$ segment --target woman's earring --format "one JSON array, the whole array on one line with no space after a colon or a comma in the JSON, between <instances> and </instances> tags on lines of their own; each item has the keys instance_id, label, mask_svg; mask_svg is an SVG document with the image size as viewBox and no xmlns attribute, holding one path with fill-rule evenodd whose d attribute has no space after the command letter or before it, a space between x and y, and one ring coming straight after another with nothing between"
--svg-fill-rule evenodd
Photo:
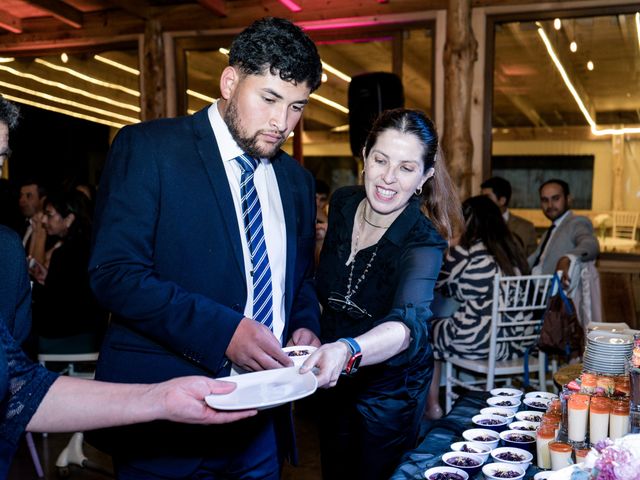
<instances>
[{"instance_id":1,"label":"woman's earring","mask_svg":"<svg viewBox=\"0 0 640 480\"><path fill-rule=\"evenodd\" d=\"M361 176L364 177L365 173L365 172L364 168L361 172Z\"/></svg>"},{"instance_id":2,"label":"woman's earring","mask_svg":"<svg viewBox=\"0 0 640 480\"><path fill-rule=\"evenodd\" d=\"M422 194L422 190L423 192L422 186L421 186L416 189L415 194L417 196L421 196Z\"/></svg>"}]
</instances>

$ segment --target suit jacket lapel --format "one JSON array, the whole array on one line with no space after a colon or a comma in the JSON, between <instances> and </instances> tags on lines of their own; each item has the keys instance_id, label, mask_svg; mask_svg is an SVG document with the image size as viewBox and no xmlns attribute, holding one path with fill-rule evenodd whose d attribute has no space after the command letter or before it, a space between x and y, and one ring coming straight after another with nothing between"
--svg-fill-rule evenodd
<instances>
[{"instance_id":1,"label":"suit jacket lapel","mask_svg":"<svg viewBox=\"0 0 640 480\"><path fill-rule=\"evenodd\" d=\"M209 178L213 192L217 200L220 214L223 221L219 227L221 232L225 232L229 237L234 256L243 279L245 275L243 255L239 230L233 201L226 174L212 128L208 117L207 108L201 110L192 116L197 149Z\"/></svg>"},{"instance_id":2,"label":"suit jacket lapel","mask_svg":"<svg viewBox=\"0 0 640 480\"><path fill-rule=\"evenodd\" d=\"M285 219L286 235L286 261L285 284L285 310L287 319L292 305L292 300L294 269L294 261L296 257L297 241L296 203L293 195L293 191L296 187L292 183L283 162L276 156L272 161L278 184Z\"/></svg>"}]
</instances>

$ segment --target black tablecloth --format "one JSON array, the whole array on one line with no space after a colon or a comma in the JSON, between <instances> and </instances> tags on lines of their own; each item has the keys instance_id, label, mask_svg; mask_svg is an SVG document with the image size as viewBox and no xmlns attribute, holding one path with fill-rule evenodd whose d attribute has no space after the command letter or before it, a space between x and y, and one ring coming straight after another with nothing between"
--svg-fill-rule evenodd
<instances>
[{"instance_id":1,"label":"black tablecloth","mask_svg":"<svg viewBox=\"0 0 640 480\"><path fill-rule=\"evenodd\" d=\"M478 414L480 409L487 407L486 401L491 395L487 392L468 392L455 403L450 413L438 421L429 422L425 423L420 444L413 450L404 455L401 463L392 476L390 480L424 480L424 472L430 467L445 465L441 460L441 455L451 450L450 444L462 440L462 431L476 427L471 420L474 415ZM524 478L531 479L539 470L533 463L528 469ZM483 479L484 475L480 473L474 478Z\"/></svg>"}]
</instances>

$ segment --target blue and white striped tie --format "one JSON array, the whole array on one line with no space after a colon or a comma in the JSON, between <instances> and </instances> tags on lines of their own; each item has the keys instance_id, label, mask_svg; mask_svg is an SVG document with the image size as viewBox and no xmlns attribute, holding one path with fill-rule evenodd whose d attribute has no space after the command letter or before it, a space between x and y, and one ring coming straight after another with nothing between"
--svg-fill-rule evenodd
<instances>
[{"instance_id":1,"label":"blue and white striped tie","mask_svg":"<svg viewBox=\"0 0 640 480\"><path fill-rule=\"evenodd\" d=\"M253 319L272 329L272 279L265 239L260 203L254 183L254 171L258 164L257 160L244 154L235 158L242 170L240 186L243 220L253 268L252 272L253 284Z\"/></svg>"}]
</instances>

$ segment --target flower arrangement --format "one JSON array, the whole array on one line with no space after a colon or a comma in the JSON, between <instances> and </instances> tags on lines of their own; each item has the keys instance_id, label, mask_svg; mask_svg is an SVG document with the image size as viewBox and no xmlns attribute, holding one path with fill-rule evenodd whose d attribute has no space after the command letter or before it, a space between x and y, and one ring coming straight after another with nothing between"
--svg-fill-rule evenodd
<instances>
[{"instance_id":1,"label":"flower arrangement","mask_svg":"<svg viewBox=\"0 0 640 480\"><path fill-rule=\"evenodd\" d=\"M574 469L571 473L570 480L640 480L640 434L632 434L615 440L605 439L596 444L586 458L582 469Z\"/></svg>"}]
</instances>

